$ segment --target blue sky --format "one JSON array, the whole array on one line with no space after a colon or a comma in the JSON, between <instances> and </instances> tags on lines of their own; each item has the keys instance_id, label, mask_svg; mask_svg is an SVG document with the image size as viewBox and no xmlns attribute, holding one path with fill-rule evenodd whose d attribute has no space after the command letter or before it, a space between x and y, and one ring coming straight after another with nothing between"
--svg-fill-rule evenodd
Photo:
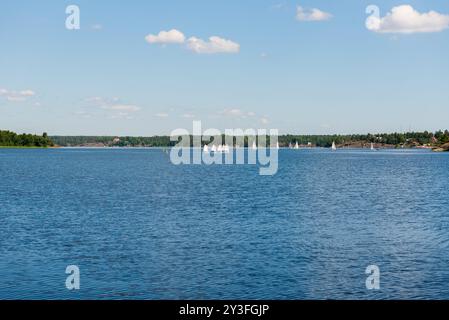
<instances>
[{"instance_id":1,"label":"blue sky","mask_svg":"<svg viewBox=\"0 0 449 320\"><path fill-rule=\"evenodd\" d=\"M38 1L3 1L0 13L0 128L21 132L78 135L143 135L166 134L177 128L191 128L193 120L202 120L203 127L226 128L277 128L282 133L318 134L382 132L413 130L434 130L447 128L449 121L449 24L449 1L286 1L278 0L216 1L210 0L180 1ZM65 8L72 3L80 7L80 30L67 30ZM175 29L184 36L182 43L163 43L167 39L150 43L148 36ZM369 29L364 25L368 16L364 10L372 3L380 8L379 27ZM398 19L383 19L392 8L409 4L418 15L398 15ZM207 42L212 35L226 43L217 49ZM437 14L425 15L432 10Z\"/></svg>"}]
</instances>

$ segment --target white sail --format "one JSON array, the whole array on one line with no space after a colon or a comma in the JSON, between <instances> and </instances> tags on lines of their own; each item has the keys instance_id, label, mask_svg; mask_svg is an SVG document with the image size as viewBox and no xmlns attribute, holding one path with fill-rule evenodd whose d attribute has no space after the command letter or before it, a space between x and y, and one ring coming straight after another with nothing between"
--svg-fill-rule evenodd
<instances>
[{"instance_id":1,"label":"white sail","mask_svg":"<svg viewBox=\"0 0 449 320\"><path fill-rule=\"evenodd\" d=\"M371 150L375 150L374 145L375 144L371 143Z\"/></svg>"},{"instance_id":2,"label":"white sail","mask_svg":"<svg viewBox=\"0 0 449 320\"><path fill-rule=\"evenodd\" d=\"M219 145L217 149L217 152L223 152L223 148L222 145Z\"/></svg>"},{"instance_id":3,"label":"white sail","mask_svg":"<svg viewBox=\"0 0 449 320\"><path fill-rule=\"evenodd\" d=\"M214 144L211 149L212 152L216 152L217 150L217 148Z\"/></svg>"},{"instance_id":4,"label":"white sail","mask_svg":"<svg viewBox=\"0 0 449 320\"><path fill-rule=\"evenodd\" d=\"M279 142L277 142L276 147L278 149L280 149Z\"/></svg>"},{"instance_id":5,"label":"white sail","mask_svg":"<svg viewBox=\"0 0 449 320\"><path fill-rule=\"evenodd\" d=\"M294 148L296 149L299 149L299 145L297 141Z\"/></svg>"},{"instance_id":6,"label":"white sail","mask_svg":"<svg viewBox=\"0 0 449 320\"><path fill-rule=\"evenodd\" d=\"M208 153L209 152L209 148L208 145L204 145L203 151L204 153Z\"/></svg>"},{"instance_id":7,"label":"white sail","mask_svg":"<svg viewBox=\"0 0 449 320\"><path fill-rule=\"evenodd\" d=\"M333 152L334 151L338 149L337 148L335 142L333 142L332 147Z\"/></svg>"},{"instance_id":8,"label":"white sail","mask_svg":"<svg viewBox=\"0 0 449 320\"><path fill-rule=\"evenodd\" d=\"M255 150L257 150L257 146L255 141L253 141L252 149Z\"/></svg>"}]
</instances>

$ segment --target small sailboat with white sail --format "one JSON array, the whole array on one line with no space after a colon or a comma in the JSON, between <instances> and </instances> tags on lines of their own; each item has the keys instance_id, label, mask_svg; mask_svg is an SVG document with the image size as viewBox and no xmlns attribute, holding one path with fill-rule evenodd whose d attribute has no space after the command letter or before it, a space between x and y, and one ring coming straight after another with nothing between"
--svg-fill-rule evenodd
<instances>
[{"instance_id":1,"label":"small sailboat with white sail","mask_svg":"<svg viewBox=\"0 0 449 320\"><path fill-rule=\"evenodd\" d=\"M255 141L253 141L252 148L252 150L257 150L257 145Z\"/></svg>"},{"instance_id":2,"label":"small sailboat with white sail","mask_svg":"<svg viewBox=\"0 0 449 320\"><path fill-rule=\"evenodd\" d=\"M295 149L299 149L299 145L297 141L294 148Z\"/></svg>"},{"instance_id":3,"label":"small sailboat with white sail","mask_svg":"<svg viewBox=\"0 0 449 320\"><path fill-rule=\"evenodd\" d=\"M209 153L209 149L208 145L204 145L203 150L204 153Z\"/></svg>"},{"instance_id":4,"label":"small sailboat with white sail","mask_svg":"<svg viewBox=\"0 0 449 320\"><path fill-rule=\"evenodd\" d=\"M332 151L336 151L337 149L335 142L335 140L332 144L332 148L331 146Z\"/></svg>"}]
</instances>

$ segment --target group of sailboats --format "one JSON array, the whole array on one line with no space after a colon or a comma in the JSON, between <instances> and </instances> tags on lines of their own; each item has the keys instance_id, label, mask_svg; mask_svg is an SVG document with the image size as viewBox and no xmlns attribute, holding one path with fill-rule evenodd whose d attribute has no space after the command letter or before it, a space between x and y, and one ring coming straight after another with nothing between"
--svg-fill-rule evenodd
<instances>
[{"instance_id":1,"label":"group of sailboats","mask_svg":"<svg viewBox=\"0 0 449 320\"><path fill-rule=\"evenodd\" d=\"M217 145L211 145L213 146L209 148L209 146L208 145L204 145L203 149L204 153L211 153L209 152L216 153L229 153L230 151L230 149L228 145L224 144L225 145L221 145L215 146Z\"/></svg>"},{"instance_id":2,"label":"group of sailboats","mask_svg":"<svg viewBox=\"0 0 449 320\"><path fill-rule=\"evenodd\" d=\"M334 141L332 144L331 150L334 151L338 150L337 149L337 147ZM374 147L374 143L371 143L370 148L371 151L374 151L378 150Z\"/></svg>"},{"instance_id":3,"label":"group of sailboats","mask_svg":"<svg viewBox=\"0 0 449 320\"><path fill-rule=\"evenodd\" d=\"M210 148L208 145L204 145L203 150L204 153L229 153L230 151L230 147L226 144L222 145L212 145ZM258 150L258 147L255 141L254 141L251 147L252 150ZM276 144L276 149L280 149L279 143ZM239 148L238 144L237 146L236 144L235 148Z\"/></svg>"}]
</instances>

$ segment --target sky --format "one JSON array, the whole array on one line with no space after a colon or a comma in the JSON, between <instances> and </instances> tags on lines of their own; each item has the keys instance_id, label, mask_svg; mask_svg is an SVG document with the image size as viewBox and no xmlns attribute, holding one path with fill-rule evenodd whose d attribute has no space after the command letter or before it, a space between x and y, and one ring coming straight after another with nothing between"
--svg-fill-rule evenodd
<instances>
[{"instance_id":1,"label":"sky","mask_svg":"<svg viewBox=\"0 0 449 320\"><path fill-rule=\"evenodd\" d=\"M225 0L187 0L142 1L84 0L60 1L3 0L0 13L0 130L55 135L132 135L136 136L165 135L178 128L192 129L192 120L202 121L203 129L260 128L277 129L282 133L309 134L331 134L393 132L448 129L449 123L449 1L425 0L414 1L352 0L339 1ZM66 10L71 4L79 7L79 29L66 28L77 23Z\"/></svg>"}]
</instances>

